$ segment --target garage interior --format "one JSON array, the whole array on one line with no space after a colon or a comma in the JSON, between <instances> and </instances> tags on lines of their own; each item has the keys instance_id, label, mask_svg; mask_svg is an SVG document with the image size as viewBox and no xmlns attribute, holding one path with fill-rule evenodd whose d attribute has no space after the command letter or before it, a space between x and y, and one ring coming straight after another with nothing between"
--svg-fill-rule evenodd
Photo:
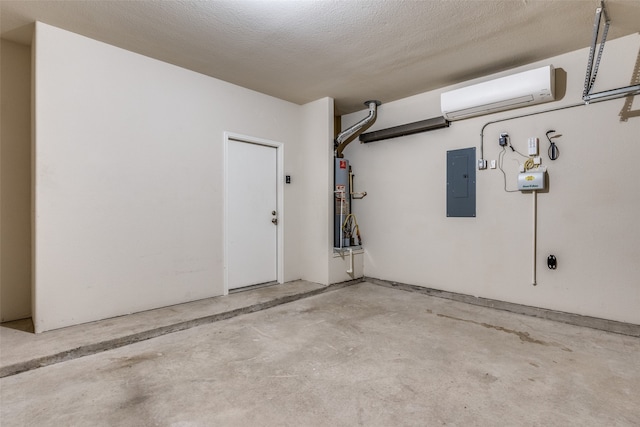
<instances>
[{"instance_id":1,"label":"garage interior","mask_svg":"<svg viewBox=\"0 0 640 427\"><path fill-rule=\"evenodd\" d=\"M634 176L640 149L640 4L634 1L454 1L152 2L2 1L0 191L0 420L3 425L492 425L638 425L640 417L636 396L640 393L640 229L637 222L640 199Z\"/></svg>"}]
</instances>

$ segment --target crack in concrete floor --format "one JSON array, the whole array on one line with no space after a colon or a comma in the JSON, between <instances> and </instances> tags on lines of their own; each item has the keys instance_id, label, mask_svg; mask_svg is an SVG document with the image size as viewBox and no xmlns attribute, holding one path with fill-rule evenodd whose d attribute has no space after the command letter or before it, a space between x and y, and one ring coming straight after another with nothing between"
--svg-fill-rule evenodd
<instances>
[{"instance_id":1,"label":"crack in concrete floor","mask_svg":"<svg viewBox=\"0 0 640 427\"><path fill-rule=\"evenodd\" d=\"M499 331L518 336L521 341L536 344L547 346L554 346L562 349L563 351L572 352L573 350L558 343L551 343L536 339L532 338L528 332L524 332L506 328L472 320L460 318L443 314L437 314L437 316L454 320L473 324L481 326L489 329L493 329Z\"/></svg>"}]
</instances>

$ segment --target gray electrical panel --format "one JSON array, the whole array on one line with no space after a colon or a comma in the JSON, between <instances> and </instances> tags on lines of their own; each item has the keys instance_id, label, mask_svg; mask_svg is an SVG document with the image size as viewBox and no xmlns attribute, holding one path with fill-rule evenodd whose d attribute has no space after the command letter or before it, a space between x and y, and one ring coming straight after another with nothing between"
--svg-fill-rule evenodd
<instances>
[{"instance_id":1,"label":"gray electrical panel","mask_svg":"<svg viewBox=\"0 0 640 427\"><path fill-rule=\"evenodd\" d=\"M447 217L476 217L476 168L475 170L476 147L471 148L447 151Z\"/></svg>"}]
</instances>

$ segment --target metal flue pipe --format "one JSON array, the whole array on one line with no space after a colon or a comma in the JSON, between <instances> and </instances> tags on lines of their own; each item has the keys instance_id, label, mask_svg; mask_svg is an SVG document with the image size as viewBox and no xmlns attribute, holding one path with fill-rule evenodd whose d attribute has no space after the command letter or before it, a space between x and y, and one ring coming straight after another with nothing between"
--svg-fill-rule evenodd
<instances>
[{"instance_id":1,"label":"metal flue pipe","mask_svg":"<svg viewBox=\"0 0 640 427\"><path fill-rule=\"evenodd\" d=\"M369 113L367 117L338 134L335 140L335 158L342 158L343 156L342 152L351 141L357 137L375 122L377 114L377 106L381 105L381 102L376 100L371 100L364 103L369 109Z\"/></svg>"}]
</instances>

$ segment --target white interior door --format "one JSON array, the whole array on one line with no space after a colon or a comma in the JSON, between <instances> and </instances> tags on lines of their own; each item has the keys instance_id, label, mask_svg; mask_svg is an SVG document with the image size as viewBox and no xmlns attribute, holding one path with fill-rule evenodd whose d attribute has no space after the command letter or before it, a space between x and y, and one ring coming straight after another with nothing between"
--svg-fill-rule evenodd
<instances>
[{"instance_id":1,"label":"white interior door","mask_svg":"<svg viewBox=\"0 0 640 427\"><path fill-rule=\"evenodd\" d=\"M278 226L277 197L277 149L273 147L229 139L227 150L227 275L228 290L277 280L277 230Z\"/></svg>"}]
</instances>

